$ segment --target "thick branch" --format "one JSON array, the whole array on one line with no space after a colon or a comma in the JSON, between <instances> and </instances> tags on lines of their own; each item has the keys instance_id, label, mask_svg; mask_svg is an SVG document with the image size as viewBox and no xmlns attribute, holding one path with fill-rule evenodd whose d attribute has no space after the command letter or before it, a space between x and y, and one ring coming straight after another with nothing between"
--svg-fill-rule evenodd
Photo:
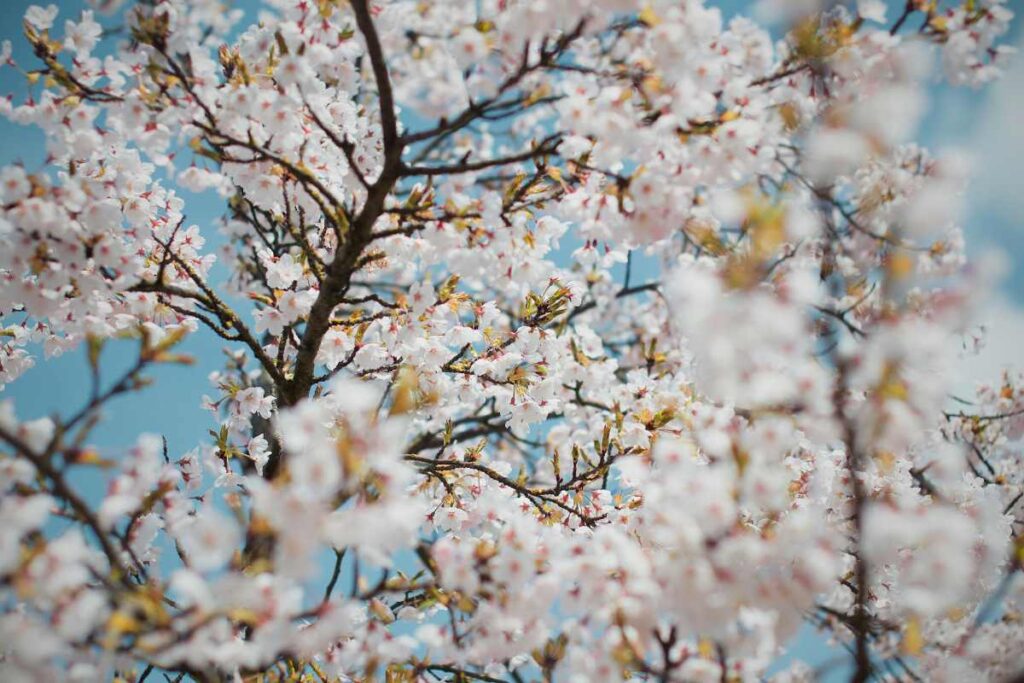
<instances>
[{"instance_id":1,"label":"thick branch","mask_svg":"<svg viewBox=\"0 0 1024 683\"><path fill-rule=\"evenodd\" d=\"M367 0L352 0L351 5L356 18L357 26L365 41L378 90L385 156L391 150L400 150L400 145L397 133L397 123L390 79L386 63L378 36L370 15Z\"/></svg>"},{"instance_id":2,"label":"thick branch","mask_svg":"<svg viewBox=\"0 0 1024 683\"><path fill-rule=\"evenodd\" d=\"M367 196L361 211L352 222L347 236L328 268L317 297L312 307L298 348L293 375L281 397L281 405L293 405L306 396L313 382L315 361L324 334L329 330L332 311L344 299L364 248L371 240L373 226L383 211L385 202L399 176L402 150L402 144L398 137L391 86L384 55L365 0L353 0L352 4L359 30L363 34L377 83L384 143L384 164L380 175L367 191ZM277 464L272 462L269 472L273 474Z\"/></svg>"}]
</instances>

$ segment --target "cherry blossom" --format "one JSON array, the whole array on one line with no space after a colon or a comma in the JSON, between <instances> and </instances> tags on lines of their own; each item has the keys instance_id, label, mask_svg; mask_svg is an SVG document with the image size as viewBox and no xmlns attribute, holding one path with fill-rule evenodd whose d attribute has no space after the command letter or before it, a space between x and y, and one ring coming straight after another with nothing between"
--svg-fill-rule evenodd
<instances>
[{"instance_id":1,"label":"cherry blossom","mask_svg":"<svg viewBox=\"0 0 1024 683\"><path fill-rule=\"evenodd\" d=\"M5 42L0 59L27 87L0 101L0 116L42 135L45 163L0 167L0 384L20 388L34 365L68 352L88 365L89 392L53 416L24 415L12 399L0 403L0 677L5 680L379 680L761 681L807 625L847 648L850 680L1004 680L1021 675L1024 376L1008 371L968 396L951 397L954 364L984 337L971 318L993 288L992 267L968 257L959 210L970 169L955 155L930 153L913 142L934 76L977 88L999 76L1012 14L1005 2L766 2L753 9L766 26L701 0L504 1L266 0L249 14L212 0L100 1L77 16L31 6L24 20L25 64ZM223 366L207 376L205 437L179 453L156 433L101 449L93 432L117 396L151 400L153 370L193 363L181 344L191 335L212 335L224 344ZM770 680L814 681L826 673L798 660ZM212 224L198 219L198 201L219 202L224 216Z\"/></svg>"}]
</instances>

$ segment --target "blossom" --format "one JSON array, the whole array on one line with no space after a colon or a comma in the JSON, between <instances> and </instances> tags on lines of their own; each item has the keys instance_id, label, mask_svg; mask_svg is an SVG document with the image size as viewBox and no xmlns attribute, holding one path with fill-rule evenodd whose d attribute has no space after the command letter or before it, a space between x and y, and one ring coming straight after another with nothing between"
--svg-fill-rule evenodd
<instances>
[{"instance_id":1,"label":"blossom","mask_svg":"<svg viewBox=\"0 0 1024 683\"><path fill-rule=\"evenodd\" d=\"M266 396L264 389L260 387L249 387L239 390L235 395L235 404L239 412L244 415L257 414L266 419L271 417L275 397L271 396Z\"/></svg>"},{"instance_id":2,"label":"blossom","mask_svg":"<svg viewBox=\"0 0 1024 683\"><path fill-rule=\"evenodd\" d=\"M250 439L247 446L247 454L254 462L257 474L262 475L264 468L269 460L270 453L269 448L269 444L264 435L260 434Z\"/></svg>"},{"instance_id":3,"label":"blossom","mask_svg":"<svg viewBox=\"0 0 1024 683\"><path fill-rule=\"evenodd\" d=\"M78 22L65 21L65 45L74 51L79 60L87 57L100 39L102 32L102 28L93 18L93 12L89 10L84 10Z\"/></svg>"},{"instance_id":4,"label":"blossom","mask_svg":"<svg viewBox=\"0 0 1024 683\"><path fill-rule=\"evenodd\" d=\"M272 307L267 307L253 312L256 322L254 329L258 332L268 332L272 335L277 336L282 334L287 323L287 318L279 309Z\"/></svg>"},{"instance_id":5,"label":"blossom","mask_svg":"<svg viewBox=\"0 0 1024 683\"><path fill-rule=\"evenodd\" d=\"M882 24L886 23L886 8L885 3L878 0L858 0L857 7L857 14L867 20Z\"/></svg>"},{"instance_id":6,"label":"blossom","mask_svg":"<svg viewBox=\"0 0 1024 683\"><path fill-rule=\"evenodd\" d=\"M260 257L266 269L268 284L275 289L286 289L302 277L303 272L302 265L294 260L290 252L275 258L269 251L261 251Z\"/></svg>"},{"instance_id":7,"label":"blossom","mask_svg":"<svg viewBox=\"0 0 1024 683\"><path fill-rule=\"evenodd\" d=\"M211 506L207 505L198 510L189 520L178 525L179 529L176 533L191 565L201 572L220 568L230 559L239 540L239 531L231 519Z\"/></svg>"},{"instance_id":8,"label":"blossom","mask_svg":"<svg viewBox=\"0 0 1024 683\"><path fill-rule=\"evenodd\" d=\"M3 550L0 572L5 574L17 567L18 555L17 549L22 536L41 527L49 516L54 504L53 499L45 495L36 495L25 498L5 498L0 505L0 518L4 528L0 536L0 546Z\"/></svg>"},{"instance_id":9,"label":"blossom","mask_svg":"<svg viewBox=\"0 0 1024 683\"><path fill-rule=\"evenodd\" d=\"M37 5L32 5L27 8L25 15L25 21L38 30L45 31L51 27L58 13L58 6L51 4L44 8Z\"/></svg>"},{"instance_id":10,"label":"blossom","mask_svg":"<svg viewBox=\"0 0 1024 683\"><path fill-rule=\"evenodd\" d=\"M0 189L4 203L13 203L21 200L27 197L31 190L31 185L23 168L16 166L5 166L0 173Z\"/></svg>"},{"instance_id":11,"label":"blossom","mask_svg":"<svg viewBox=\"0 0 1024 683\"><path fill-rule=\"evenodd\" d=\"M214 0L160 0L125 9L131 40L108 38L90 10L54 30L57 6L28 9L24 50L0 44L0 60L27 74L29 89L0 99L0 116L42 134L41 163L0 166L0 382L15 392L0 404L0 679L98 680L145 669L215 678L276 676L282 664L334 681L410 676L585 681L763 679L807 622L850 649L856 680L882 676L898 651L901 675L924 680L1010 680L1024 642L1015 536L1024 518L1024 374L1007 371L968 394L951 386L959 349L979 343L973 317L997 270L971 255L959 209L969 172L955 155L935 156L912 142L927 106L932 69L941 63L947 83L977 87L1001 73L1012 11L1000 0L937 7L912 1L893 19L879 0L833 5L812 0L759 2L769 28L704 1L301 2L278 0L255 20ZM166 384L198 360L211 387L194 442L148 434L119 447L96 429L128 400L160 410ZM91 389L47 416L26 415L19 398L37 366L60 354L83 363ZM192 225L187 218L219 202L222 220ZM809 680L811 669L795 665L772 678ZM210 335L224 351L211 355L195 335Z\"/></svg>"}]
</instances>

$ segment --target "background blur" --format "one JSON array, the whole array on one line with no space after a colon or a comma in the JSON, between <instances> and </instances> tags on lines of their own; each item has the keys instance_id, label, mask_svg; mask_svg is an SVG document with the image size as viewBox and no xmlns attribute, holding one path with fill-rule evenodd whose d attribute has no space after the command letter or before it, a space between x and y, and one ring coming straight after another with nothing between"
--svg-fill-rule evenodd
<instances>
[{"instance_id":1,"label":"background blur","mask_svg":"<svg viewBox=\"0 0 1024 683\"><path fill-rule=\"evenodd\" d=\"M1008 5L1017 15L1007 42L1019 50L1003 79L982 90L954 89L936 84L932 89L931 106L916 140L938 155L947 150L968 154L974 168L963 223L970 256L976 257L990 251L1001 255L1006 268L1001 285L976 322L988 326L987 344L979 356L967 358L958 369L956 392L970 395L976 382L995 381L1006 366L1024 369L1024 228L1024 42L1021 28L1024 21L1024 0L1011 0ZM162 366L148 374L156 381L148 390L113 401L92 440L97 446L113 448L131 444L144 431L166 436L171 457L179 457L203 440L213 423L200 404L203 393L213 393L206 376L223 365L223 341L202 330L183 343L182 350L197 357L195 366ZM36 365L0 394L0 399L13 397L19 419L30 419L53 413L71 414L86 401L89 383L84 348L53 359L37 358ZM45 154L42 132L0 119L0 164L22 163L30 172L41 170ZM37 66L21 33L23 12L31 4L49 4L48 0L0 0L0 39L11 39L14 58L23 69ZM199 225L210 249L220 243L216 226L224 204L212 192L200 196L177 188L186 201L187 223ZM798 656L814 666L843 655L808 628L791 646L789 656ZM28 89L22 73L5 66L0 69L0 94L22 101ZM117 351L128 348L116 343L108 345L103 356L104 377L114 378L133 358ZM53 32L59 36L65 19L75 17L87 6L84 0L49 0L61 8ZM725 18L750 11L751 2L705 0L707 5L721 7ZM103 495L103 486L99 480L77 482L93 501ZM232 4L248 11L243 26L255 16L258 0L237 0ZM890 2L889 19L896 17L904 2ZM116 26L117 18L98 17L105 26ZM838 678L842 667L833 670L825 679ZM224 277L224 271L215 268L214 277Z\"/></svg>"}]
</instances>

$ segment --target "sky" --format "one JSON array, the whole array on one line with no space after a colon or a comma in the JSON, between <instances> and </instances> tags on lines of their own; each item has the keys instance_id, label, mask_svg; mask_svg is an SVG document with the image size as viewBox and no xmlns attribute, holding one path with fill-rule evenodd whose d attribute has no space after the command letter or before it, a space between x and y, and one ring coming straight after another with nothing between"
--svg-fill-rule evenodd
<instances>
[{"instance_id":1,"label":"sky","mask_svg":"<svg viewBox=\"0 0 1024 683\"><path fill-rule=\"evenodd\" d=\"M938 153L953 151L968 154L974 164L963 223L971 255L997 254L1006 266L1006 274L976 320L989 328L988 344L977 357L966 358L957 370L955 391L967 395L978 381L996 380L1003 367L1024 367L1024 196L1024 46L1020 16L1008 41L1021 51L1002 80L980 91L934 86L931 105L916 140ZM156 381L150 389L110 403L105 420L94 433L93 442L102 447L127 447L142 433L158 433L167 439L171 456L177 458L200 442L214 423L200 405L203 394L213 392L207 376L223 364L223 342L209 333L201 332L190 337L181 348L198 359L194 366L167 366L148 373ZM68 416L85 402L89 384L83 348L54 359L38 359L36 366L0 394L14 399L19 418L29 419L57 412ZM44 156L42 133L0 120L0 165L21 161L31 170L38 169ZM33 64L20 34L21 18L29 0L0 0L0 37L13 40L16 58L23 64ZM222 205L215 197L184 192L188 223L198 224L208 239L214 236ZM793 643L791 654L822 662L838 654L807 630ZM135 358L128 342L111 343L103 355L104 376L111 380ZM24 78L7 67L0 70L0 93L24 97ZM56 0L61 9L58 26L85 6L84 0ZM749 5L736 0L719 3L707 0L708 5L720 5L727 16ZM80 482L90 499L102 496L102 488L93 482ZM1008 5L1024 16L1024 0L1011 0ZM253 0L243 0L238 5L251 8Z\"/></svg>"}]
</instances>

